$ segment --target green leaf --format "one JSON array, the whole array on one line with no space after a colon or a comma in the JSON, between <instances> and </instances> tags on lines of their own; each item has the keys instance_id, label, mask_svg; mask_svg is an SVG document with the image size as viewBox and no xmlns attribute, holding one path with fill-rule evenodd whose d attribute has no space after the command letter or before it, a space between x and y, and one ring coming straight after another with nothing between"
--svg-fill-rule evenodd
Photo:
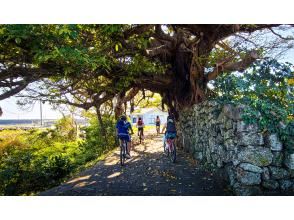
<instances>
[{"instance_id":1,"label":"green leaf","mask_svg":"<svg viewBox=\"0 0 294 220\"><path fill-rule=\"evenodd\" d=\"M115 51L117 52L119 49L119 47L117 43L115 46Z\"/></svg>"},{"instance_id":2,"label":"green leaf","mask_svg":"<svg viewBox=\"0 0 294 220\"><path fill-rule=\"evenodd\" d=\"M15 41L18 45L19 44L21 43L21 39L20 38L16 38Z\"/></svg>"}]
</instances>

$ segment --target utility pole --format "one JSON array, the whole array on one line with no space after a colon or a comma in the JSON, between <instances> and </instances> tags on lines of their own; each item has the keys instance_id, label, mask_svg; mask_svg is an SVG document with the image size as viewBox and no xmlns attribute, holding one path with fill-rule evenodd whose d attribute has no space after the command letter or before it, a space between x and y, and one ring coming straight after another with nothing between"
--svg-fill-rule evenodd
<instances>
[{"instance_id":1,"label":"utility pole","mask_svg":"<svg viewBox=\"0 0 294 220\"><path fill-rule=\"evenodd\" d=\"M40 120L41 128L43 125L43 121L42 108L42 102L40 99L40 118L41 122Z\"/></svg>"}]
</instances>

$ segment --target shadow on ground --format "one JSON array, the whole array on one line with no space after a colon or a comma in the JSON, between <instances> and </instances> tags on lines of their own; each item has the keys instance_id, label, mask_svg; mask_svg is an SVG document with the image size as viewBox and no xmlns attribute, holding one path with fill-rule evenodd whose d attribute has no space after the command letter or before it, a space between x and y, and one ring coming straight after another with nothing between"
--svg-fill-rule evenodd
<instances>
[{"instance_id":1,"label":"shadow on ground","mask_svg":"<svg viewBox=\"0 0 294 220\"><path fill-rule=\"evenodd\" d=\"M136 144L132 152L132 157L123 168L119 164L119 149L102 161L98 163L93 167L81 173L76 177L61 185L39 194L41 195L69 195L92 196L98 195L129 196L141 196L145 195L162 196L172 195L195 196L204 196L209 195L213 196L230 194L222 177L213 174L207 171L200 169L195 162L184 152L178 150L177 163L170 162L163 153L162 142L162 136L157 136L148 134L146 140L141 144Z\"/></svg>"}]
</instances>

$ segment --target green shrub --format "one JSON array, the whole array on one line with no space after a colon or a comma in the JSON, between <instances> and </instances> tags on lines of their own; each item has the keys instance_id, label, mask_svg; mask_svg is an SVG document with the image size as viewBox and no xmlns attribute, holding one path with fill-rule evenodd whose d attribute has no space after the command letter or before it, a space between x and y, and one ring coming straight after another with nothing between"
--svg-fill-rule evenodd
<instances>
[{"instance_id":1,"label":"green shrub","mask_svg":"<svg viewBox=\"0 0 294 220\"><path fill-rule=\"evenodd\" d=\"M71 161L69 156L65 154L59 152L55 152L47 150L47 154L41 153L36 149L30 148L19 148L11 146L7 152L7 154L2 156L0 162L0 190L1 194L6 195L15 195L28 194L45 189L49 186L53 186L60 183L64 177L65 177L74 169L74 165ZM48 147L46 147L41 150L48 149Z\"/></svg>"},{"instance_id":2,"label":"green shrub","mask_svg":"<svg viewBox=\"0 0 294 220\"><path fill-rule=\"evenodd\" d=\"M68 140L75 140L76 138L77 133L76 132L76 125L72 117L68 116L66 116L57 121L56 125L56 130L57 134L55 135L58 135L62 137L67 139Z\"/></svg>"},{"instance_id":3,"label":"green shrub","mask_svg":"<svg viewBox=\"0 0 294 220\"><path fill-rule=\"evenodd\" d=\"M289 152L294 152L294 123L293 119L294 113L294 89L290 82L293 77L292 63L279 63L278 61L271 59L266 59L264 60L255 62L252 66L242 74L225 74L217 79L214 84L216 93L218 96L214 98L220 103L225 104L229 103L236 105L242 104L246 106L243 116L243 120L248 124L257 124L262 131L272 133L277 133L280 137Z\"/></svg>"},{"instance_id":4,"label":"green shrub","mask_svg":"<svg viewBox=\"0 0 294 220\"><path fill-rule=\"evenodd\" d=\"M14 133L17 131L0 131L0 138L4 139L5 145L1 141L0 168L0 195L29 195L49 188L58 185L71 174L91 161L95 161L98 157L112 149L115 145L115 134L114 121L109 118L104 118L104 123L106 134L106 138L101 135L101 127L97 122L96 118L92 117L90 121L90 126L86 128L86 140L78 140L70 134L64 138L60 132L68 131L72 128L68 127L68 119L62 120L58 125L56 130L39 130ZM10 141L6 140L6 137L10 137Z\"/></svg>"},{"instance_id":5,"label":"green shrub","mask_svg":"<svg viewBox=\"0 0 294 220\"><path fill-rule=\"evenodd\" d=\"M100 156L100 155L113 149L115 145L115 122L114 118L108 117L104 117L103 119L105 132L105 136L102 136L102 129L97 120L94 116L90 119L90 126L86 128L85 127L86 135L86 139L83 145L83 146L86 150L87 153L86 158L87 161L93 160L95 157Z\"/></svg>"}]
</instances>

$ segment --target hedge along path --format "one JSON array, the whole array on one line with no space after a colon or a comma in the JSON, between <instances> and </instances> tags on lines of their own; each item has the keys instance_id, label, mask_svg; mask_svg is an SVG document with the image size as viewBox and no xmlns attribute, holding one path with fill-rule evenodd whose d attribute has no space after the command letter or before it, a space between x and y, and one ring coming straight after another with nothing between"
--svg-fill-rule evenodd
<instances>
[{"instance_id":1,"label":"hedge along path","mask_svg":"<svg viewBox=\"0 0 294 220\"><path fill-rule=\"evenodd\" d=\"M132 159L128 160L124 168L119 165L119 148L92 167L80 173L75 177L59 186L53 188L39 194L39 195L54 196L59 195L64 196L77 195L85 196L106 195L120 196L165 195L229 195L230 193L227 189L222 177L204 170L199 167L196 162L189 155L178 149L177 162L173 165L163 153L162 136L153 134L157 131L147 131L143 144L139 144L135 133L133 136L135 137L132 153Z\"/></svg>"}]
</instances>

